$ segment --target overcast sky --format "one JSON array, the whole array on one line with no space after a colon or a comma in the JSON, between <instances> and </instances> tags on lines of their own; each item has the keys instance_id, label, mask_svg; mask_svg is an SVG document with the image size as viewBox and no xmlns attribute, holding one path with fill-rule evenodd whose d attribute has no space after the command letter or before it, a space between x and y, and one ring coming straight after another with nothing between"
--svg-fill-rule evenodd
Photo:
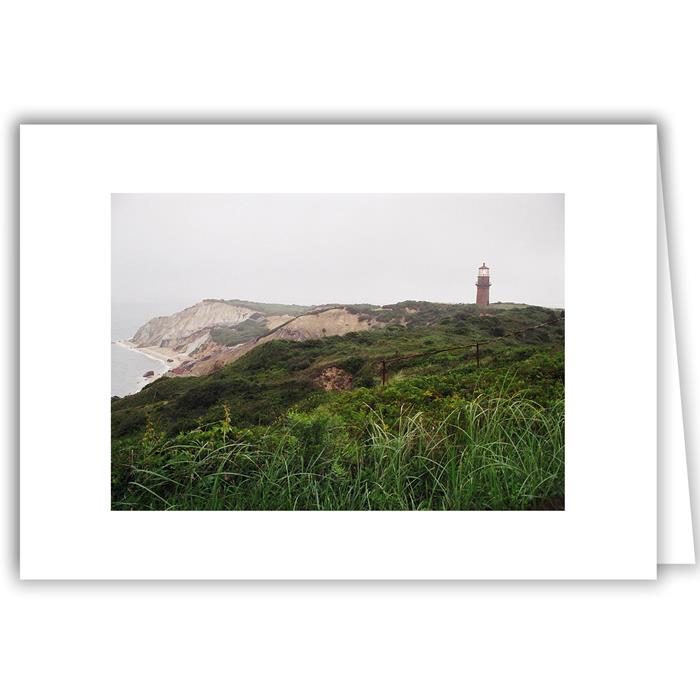
<instances>
[{"instance_id":1,"label":"overcast sky","mask_svg":"<svg viewBox=\"0 0 700 700\"><path fill-rule=\"evenodd\" d=\"M564 196L560 194L406 194L394 195L354 194L164 195L121 194L112 196L112 293L114 302L141 302L185 307L207 297L302 304L363 303L385 304L409 299L442 302L475 302L477 268L484 262L491 268L491 301L508 301L559 307L564 307Z\"/></svg>"}]
</instances>

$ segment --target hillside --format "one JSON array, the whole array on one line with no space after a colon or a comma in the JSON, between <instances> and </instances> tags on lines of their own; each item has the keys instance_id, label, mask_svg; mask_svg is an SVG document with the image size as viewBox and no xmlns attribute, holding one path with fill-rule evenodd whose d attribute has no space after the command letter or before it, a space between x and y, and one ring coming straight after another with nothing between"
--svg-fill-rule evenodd
<instances>
[{"instance_id":1,"label":"hillside","mask_svg":"<svg viewBox=\"0 0 700 700\"><path fill-rule=\"evenodd\" d=\"M306 311L253 339L218 351L226 354L227 362L218 369L199 359L202 376L164 376L134 395L112 401L114 507L162 507L151 491L175 507L270 508L315 508L312 495L306 489L292 502L277 479L282 462L292 461L305 484L312 471L334 494L328 508L563 507L563 408L564 384L564 312L522 305L495 305L482 307L410 301L384 307L353 305ZM355 483L347 500L352 478L377 476L376 440L398 440L405 448L427 450L433 459L476 459L476 452L442 455L443 446L466 440L462 421L470 417L480 434L486 455L496 448L495 436L516 427L534 437L530 446L542 485L528 484L536 475L521 476L517 466L497 494L487 497L476 481L469 482L477 490L469 497L462 487L446 497L419 489L410 504L399 495L385 498L371 489L361 493ZM196 444L201 465L195 469L203 489L211 484L206 476L224 468L214 455L229 454L230 469L247 477L222 479L212 503L209 492L199 492L195 503L189 485L175 495L171 480L184 485L167 456L185 450L184 462L195 458L184 446ZM512 450L522 439L519 433L500 437L498 451ZM134 472L134 455L140 454L150 473L163 474L161 479ZM410 425L422 438L404 444ZM256 482L255 463L272 481ZM276 495L261 496L249 491L269 486ZM381 360L388 361L386 385L382 387ZM473 347L466 346L481 341L478 367ZM408 476L418 465L414 454L408 463ZM432 444L446 430L451 440ZM506 458L521 460L519 452ZM339 471L332 478L325 469Z\"/></svg>"},{"instance_id":2,"label":"hillside","mask_svg":"<svg viewBox=\"0 0 700 700\"><path fill-rule=\"evenodd\" d=\"M252 350L274 340L302 341L334 336L341 336L347 333L368 330L374 327L380 327L384 324L365 314L361 315L350 308L342 307L331 307L308 312L295 317L274 316L267 319L278 323L268 330L262 324L251 328L247 335L242 334L246 324L252 322L253 317L223 333L217 328L211 330L210 339L219 343L206 345L206 352L193 353L193 360L182 364L171 372L175 376L203 376L209 374L242 357Z\"/></svg>"},{"instance_id":3,"label":"hillside","mask_svg":"<svg viewBox=\"0 0 700 700\"><path fill-rule=\"evenodd\" d=\"M195 426L196 419L215 420L218 414L210 411L211 405L226 399L236 406L245 402L233 411L253 424L268 422L276 416L276 410L262 398L268 393L283 394L288 391L290 400L317 391L322 373L330 368L337 367L352 374L352 387L373 387L380 379L379 359L502 337L506 333L557 318L559 312L544 308L512 305L483 307L419 302L403 302L385 307L349 306L311 312L293 319L255 339L230 348L224 347L201 359L185 365L152 383L137 394L113 401L112 408L114 433L120 435L145 426L146 413L163 421L168 431ZM563 326L562 322L520 336L504 338L494 347L484 346L482 356L486 367L491 357L498 357L515 347L527 350L543 345L563 345ZM398 363L389 374L393 377L447 367L464 361L465 352L459 352ZM252 408L261 399L264 410L251 419ZM292 400L279 403L280 408L293 404Z\"/></svg>"},{"instance_id":4,"label":"hillside","mask_svg":"<svg viewBox=\"0 0 700 700\"><path fill-rule=\"evenodd\" d=\"M492 305L486 313L473 305L456 305L409 301L386 306L358 305L326 305L315 307L254 302L239 300L221 300L207 299L170 316L154 318L139 328L130 342L133 347L147 351L161 351L166 348L169 353L177 353L179 364L169 372L170 376L206 376L239 359L254 349L275 340L306 341L382 328L391 325L408 327L431 326L456 314L463 316L478 314L484 319L523 307L515 304Z\"/></svg>"}]
</instances>

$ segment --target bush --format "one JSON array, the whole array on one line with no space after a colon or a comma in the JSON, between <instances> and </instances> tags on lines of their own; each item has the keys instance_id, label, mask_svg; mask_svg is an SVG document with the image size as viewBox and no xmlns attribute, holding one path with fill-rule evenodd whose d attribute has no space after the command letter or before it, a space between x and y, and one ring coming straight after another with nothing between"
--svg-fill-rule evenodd
<instances>
[{"instance_id":1,"label":"bush","mask_svg":"<svg viewBox=\"0 0 700 700\"><path fill-rule=\"evenodd\" d=\"M227 390L227 384L221 380L213 380L189 389L176 399L176 410L189 411L195 409L201 409L206 408L218 402Z\"/></svg>"},{"instance_id":2,"label":"bush","mask_svg":"<svg viewBox=\"0 0 700 700\"><path fill-rule=\"evenodd\" d=\"M365 358L354 356L356 357L351 357L337 364L339 367L354 376L363 368L366 362Z\"/></svg>"}]
</instances>

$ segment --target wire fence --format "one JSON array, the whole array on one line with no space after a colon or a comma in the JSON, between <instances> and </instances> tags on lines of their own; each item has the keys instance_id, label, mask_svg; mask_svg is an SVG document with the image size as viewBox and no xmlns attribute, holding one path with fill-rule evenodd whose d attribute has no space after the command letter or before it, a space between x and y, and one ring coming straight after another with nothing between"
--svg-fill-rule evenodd
<instances>
[{"instance_id":1,"label":"wire fence","mask_svg":"<svg viewBox=\"0 0 700 700\"><path fill-rule=\"evenodd\" d=\"M382 386L386 385L388 374L387 366L401 361L434 355L441 353L458 350L468 350L475 349L476 366L480 367L480 348L485 345L499 342L509 337L515 336L547 326L564 321L564 316L560 316L533 326L506 332L499 336L476 341L466 345L457 345L419 353L415 353L401 356L394 356L387 358L383 358L378 361L381 372L381 378Z\"/></svg>"}]
</instances>

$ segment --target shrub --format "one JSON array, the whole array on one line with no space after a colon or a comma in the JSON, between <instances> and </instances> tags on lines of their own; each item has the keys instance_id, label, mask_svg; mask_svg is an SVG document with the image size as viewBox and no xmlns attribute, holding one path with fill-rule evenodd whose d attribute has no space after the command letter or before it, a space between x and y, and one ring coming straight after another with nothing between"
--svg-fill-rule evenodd
<instances>
[{"instance_id":1,"label":"shrub","mask_svg":"<svg viewBox=\"0 0 700 700\"><path fill-rule=\"evenodd\" d=\"M339 367L354 376L363 368L366 362L366 359L361 357L355 356L356 357L351 357L344 360L338 364Z\"/></svg>"}]
</instances>

